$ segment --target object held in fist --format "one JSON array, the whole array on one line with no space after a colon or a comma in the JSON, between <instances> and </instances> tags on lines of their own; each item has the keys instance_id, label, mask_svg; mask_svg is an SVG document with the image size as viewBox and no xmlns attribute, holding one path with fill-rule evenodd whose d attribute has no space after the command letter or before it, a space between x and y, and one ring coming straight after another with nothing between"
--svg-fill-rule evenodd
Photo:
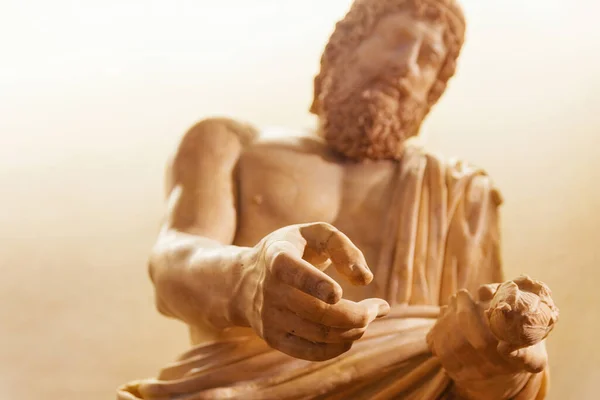
<instances>
[{"instance_id":1,"label":"object held in fist","mask_svg":"<svg viewBox=\"0 0 600 400\"><path fill-rule=\"evenodd\" d=\"M541 372L547 366L547 356L543 341L553 328L558 318L558 310L552 299L550 289L543 283L524 276L501 284L487 284L481 286L476 299L465 289L460 290L450 298L448 306L443 307L436 323L427 336L428 345L433 354L439 357L447 372L455 381L468 381L474 379L486 379L496 375L526 372L535 373Z\"/></svg>"},{"instance_id":2,"label":"object held in fist","mask_svg":"<svg viewBox=\"0 0 600 400\"><path fill-rule=\"evenodd\" d=\"M550 289L543 283L524 276L499 284L485 284L480 287L475 297L464 288L451 297L447 306L443 307L436 323L427 336L428 347L440 361L446 372L456 385L456 392L468 399L511 399L523 390L523 398L529 398L527 393L545 393L544 373L548 360L544 341L558 320L558 310L552 299ZM525 389L530 379L537 384Z\"/></svg>"},{"instance_id":3,"label":"object held in fist","mask_svg":"<svg viewBox=\"0 0 600 400\"><path fill-rule=\"evenodd\" d=\"M540 342L546 338L553 328L558 319L558 309L553 302L550 289L542 282L533 280L525 275L499 285L493 294L489 307L485 312L491 332L499 340L498 351L502 354L509 354L524 348L532 346Z\"/></svg>"}]
</instances>

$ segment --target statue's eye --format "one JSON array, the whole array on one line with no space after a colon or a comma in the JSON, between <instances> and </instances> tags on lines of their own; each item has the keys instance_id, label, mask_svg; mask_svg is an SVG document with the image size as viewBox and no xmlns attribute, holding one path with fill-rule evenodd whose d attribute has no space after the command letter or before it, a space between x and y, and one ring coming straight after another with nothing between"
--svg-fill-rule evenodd
<instances>
[{"instance_id":1,"label":"statue's eye","mask_svg":"<svg viewBox=\"0 0 600 400\"><path fill-rule=\"evenodd\" d=\"M410 30L403 26L395 27L395 29L391 29L387 31L386 39L391 43L397 46L402 46L410 42L415 40L414 32Z\"/></svg>"},{"instance_id":2,"label":"statue's eye","mask_svg":"<svg viewBox=\"0 0 600 400\"><path fill-rule=\"evenodd\" d=\"M432 63L436 63L441 61L441 54L430 46L428 45L423 45L420 50L419 56L419 60L422 61Z\"/></svg>"}]
</instances>

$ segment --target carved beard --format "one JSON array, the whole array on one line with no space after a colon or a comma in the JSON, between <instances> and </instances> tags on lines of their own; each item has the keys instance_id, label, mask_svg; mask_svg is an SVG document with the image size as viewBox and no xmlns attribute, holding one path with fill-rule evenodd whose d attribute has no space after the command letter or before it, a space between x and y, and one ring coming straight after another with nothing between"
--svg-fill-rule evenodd
<instances>
[{"instance_id":1,"label":"carved beard","mask_svg":"<svg viewBox=\"0 0 600 400\"><path fill-rule=\"evenodd\" d=\"M350 85L348 81L342 83L340 79L332 81L321 100L322 107L321 114L322 119L321 134L332 149L351 159L360 161L366 159L378 160L383 159L399 159L402 153L405 140L417 134L427 110L427 106L412 97L409 90L397 79L395 83L391 82L378 81L365 83L359 89L343 91Z\"/></svg>"}]
</instances>

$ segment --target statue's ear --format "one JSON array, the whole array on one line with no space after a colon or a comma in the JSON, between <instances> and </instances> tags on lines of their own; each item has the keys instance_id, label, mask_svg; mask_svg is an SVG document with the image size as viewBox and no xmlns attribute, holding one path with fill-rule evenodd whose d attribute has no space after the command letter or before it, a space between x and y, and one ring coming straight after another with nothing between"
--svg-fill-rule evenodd
<instances>
[{"instance_id":1,"label":"statue's ear","mask_svg":"<svg viewBox=\"0 0 600 400\"><path fill-rule=\"evenodd\" d=\"M320 106L319 101L319 99L321 91L321 79L320 74L319 74L315 76L313 86L313 100L309 110L309 112L315 115L317 115L319 111Z\"/></svg>"}]
</instances>

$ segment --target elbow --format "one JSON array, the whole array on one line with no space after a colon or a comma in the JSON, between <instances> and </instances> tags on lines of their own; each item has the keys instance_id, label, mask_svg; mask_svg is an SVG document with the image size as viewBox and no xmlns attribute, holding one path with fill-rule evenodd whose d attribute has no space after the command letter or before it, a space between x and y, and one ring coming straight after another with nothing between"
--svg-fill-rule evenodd
<instances>
[{"instance_id":1,"label":"elbow","mask_svg":"<svg viewBox=\"0 0 600 400\"><path fill-rule=\"evenodd\" d=\"M164 271L165 267L169 267L164 264L164 258L159 256L158 251L153 251L148 260L148 273L154 288L154 295L155 307L160 314L167 317L175 317L167 305L165 293L167 284L166 285L165 279L166 279Z\"/></svg>"},{"instance_id":2,"label":"elbow","mask_svg":"<svg viewBox=\"0 0 600 400\"><path fill-rule=\"evenodd\" d=\"M147 261L147 270L149 277L155 288L156 288L158 282L162 275L168 261L168 257L166 257L164 250L159 246L160 240L152 249Z\"/></svg>"},{"instance_id":3,"label":"elbow","mask_svg":"<svg viewBox=\"0 0 600 400\"><path fill-rule=\"evenodd\" d=\"M169 318L174 318L176 317L167 306L164 300L157 294L155 294L155 306L157 311L162 315Z\"/></svg>"},{"instance_id":4,"label":"elbow","mask_svg":"<svg viewBox=\"0 0 600 400\"><path fill-rule=\"evenodd\" d=\"M189 289L186 282L190 276L187 273L187 267L189 259L194 247L180 244L182 243L175 244L165 238L160 238L152 251L148 261L148 272L154 287L155 305L160 314L173 318L182 319L181 310L186 308L185 304L188 300Z\"/></svg>"}]
</instances>

